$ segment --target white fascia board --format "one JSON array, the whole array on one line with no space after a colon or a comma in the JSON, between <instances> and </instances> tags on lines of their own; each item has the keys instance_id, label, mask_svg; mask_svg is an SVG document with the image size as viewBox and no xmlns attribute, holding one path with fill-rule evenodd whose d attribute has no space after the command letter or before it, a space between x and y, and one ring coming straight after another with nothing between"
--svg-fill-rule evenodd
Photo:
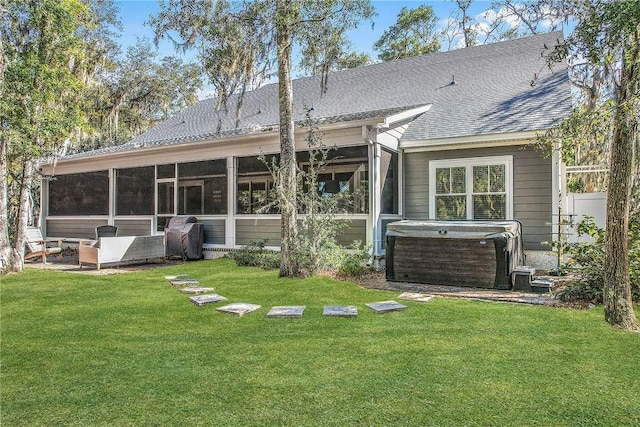
<instances>
[{"instance_id":1,"label":"white fascia board","mask_svg":"<svg viewBox=\"0 0 640 427\"><path fill-rule=\"evenodd\" d=\"M279 129L276 125L273 130L257 133L251 133L240 135L236 135L218 139L208 138L194 141L171 144L172 143L146 146L142 144L140 147L124 151L111 152L67 159L58 159L55 165L51 164L43 164L42 169L45 174L51 174L53 170L69 172L74 171L78 166L83 170L101 169L108 160L110 167L125 167L130 161L132 156L139 157L151 156L155 154L177 155L180 153L197 151L201 147L210 148L213 143L222 158L228 155L247 155L247 150L238 149L242 146L259 146L267 151L279 152ZM332 123L318 126L323 131L338 130L353 127L359 127L364 125L377 126L384 121L385 117L375 117L370 119ZM158 160L151 157L147 162L137 162L136 166L152 165L156 164ZM295 132L298 140L306 133L305 129L296 128Z\"/></svg>"},{"instance_id":2,"label":"white fascia board","mask_svg":"<svg viewBox=\"0 0 640 427\"><path fill-rule=\"evenodd\" d=\"M378 128L388 128L392 126L392 124L420 115L429 110L432 106L432 104L426 104L421 106L409 109L389 116L384 119L384 122L378 125Z\"/></svg>"},{"instance_id":3,"label":"white fascia board","mask_svg":"<svg viewBox=\"0 0 640 427\"><path fill-rule=\"evenodd\" d=\"M521 132L514 132L476 135L463 136L459 137L431 139L400 142L400 148L406 152L442 151L447 150L486 147L520 145L535 138L539 131L523 131Z\"/></svg>"}]
</instances>

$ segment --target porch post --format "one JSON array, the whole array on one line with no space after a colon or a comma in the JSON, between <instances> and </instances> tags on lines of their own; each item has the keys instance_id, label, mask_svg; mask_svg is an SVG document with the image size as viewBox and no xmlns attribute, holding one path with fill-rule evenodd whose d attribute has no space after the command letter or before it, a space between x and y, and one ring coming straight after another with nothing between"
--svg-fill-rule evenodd
<instances>
[{"instance_id":1,"label":"porch post","mask_svg":"<svg viewBox=\"0 0 640 427\"><path fill-rule=\"evenodd\" d=\"M380 252L379 222L380 208L380 162L381 150L380 146L375 139L376 131L368 126L363 126L362 131L363 138L368 145L369 177L370 182L369 189L370 193L369 202L369 212L367 222L366 244L372 246L372 255L375 256Z\"/></svg>"},{"instance_id":2,"label":"porch post","mask_svg":"<svg viewBox=\"0 0 640 427\"><path fill-rule=\"evenodd\" d=\"M235 157L231 156L226 158L227 164L227 216L225 222L225 246L230 248L235 246L235 206L236 194L235 190L236 188Z\"/></svg>"}]
</instances>

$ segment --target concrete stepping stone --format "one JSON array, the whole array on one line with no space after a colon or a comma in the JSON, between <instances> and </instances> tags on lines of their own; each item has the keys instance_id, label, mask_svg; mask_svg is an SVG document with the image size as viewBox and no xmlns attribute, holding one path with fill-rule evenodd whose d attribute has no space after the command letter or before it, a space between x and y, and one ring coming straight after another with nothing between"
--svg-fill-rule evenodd
<instances>
[{"instance_id":1,"label":"concrete stepping stone","mask_svg":"<svg viewBox=\"0 0 640 427\"><path fill-rule=\"evenodd\" d=\"M190 277L186 274L180 274L178 275L168 275L164 276L165 279L169 281L188 278Z\"/></svg>"},{"instance_id":2,"label":"concrete stepping stone","mask_svg":"<svg viewBox=\"0 0 640 427\"><path fill-rule=\"evenodd\" d=\"M171 285L175 287L186 286L195 286L199 284L199 280L192 278L178 278L180 279L176 279L170 280Z\"/></svg>"},{"instance_id":3,"label":"concrete stepping stone","mask_svg":"<svg viewBox=\"0 0 640 427\"><path fill-rule=\"evenodd\" d=\"M240 302L236 302L238 303L234 303L215 309L218 311L224 313L236 315L241 317L242 316L253 311L258 310L262 306L255 304L246 303Z\"/></svg>"},{"instance_id":4,"label":"concrete stepping stone","mask_svg":"<svg viewBox=\"0 0 640 427\"><path fill-rule=\"evenodd\" d=\"M214 290L214 288L207 287L187 286L189 287L182 288L178 290L180 293L191 294L197 294L195 295L206 293Z\"/></svg>"},{"instance_id":5,"label":"concrete stepping stone","mask_svg":"<svg viewBox=\"0 0 640 427\"><path fill-rule=\"evenodd\" d=\"M399 311L407 309L407 306L404 305L391 300L390 301L386 301L364 304L372 309L377 313L381 314L395 311Z\"/></svg>"},{"instance_id":6,"label":"concrete stepping stone","mask_svg":"<svg viewBox=\"0 0 640 427\"><path fill-rule=\"evenodd\" d=\"M201 306L214 303L223 301L227 301L227 298L215 293L214 294L198 295L199 296L190 297L189 300L197 306Z\"/></svg>"},{"instance_id":7,"label":"concrete stepping stone","mask_svg":"<svg viewBox=\"0 0 640 427\"><path fill-rule=\"evenodd\" d=\"M415 301L420 302L428 302L434 298L434 296L425 294L419 293L404 292L398 296L399 299Z\"/></svg>"},{"instance_id":8,"label":"concrete stepping stone","mask_svg":"<svg viewBox=\"0 0 640 427\"><path fill-rule=\"evenodd\" d=\"M337 317L357 317L357 306L324 306L323 313L324 316Z\"/></svg>"},{"instance_id":9,"label":"concrete stepping stone","mask_svg":"<svg viewBox=\"0 0 640 427\"><path fill-rule=\"evenodd\" d=\"M307 306L273 306L267 314L267 318L301 318L306 307Z\"/></svg>"}]
</instances>

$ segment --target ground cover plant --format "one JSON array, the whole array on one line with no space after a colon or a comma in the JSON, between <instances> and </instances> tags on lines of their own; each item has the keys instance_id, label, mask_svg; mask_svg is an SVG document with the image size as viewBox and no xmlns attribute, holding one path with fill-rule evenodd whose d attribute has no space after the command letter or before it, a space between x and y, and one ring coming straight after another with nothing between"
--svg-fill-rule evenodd
<instances>
[{"instance_id":1,"label":"ground cover plant","mask_svg":"<svg viewBox=\"0 0 640 427\"><path fill-rule=\"evenodd\" d=\"M397 292L367 290L349 282L338 282L324 276L300 280L278 278L278 272L238 266L231 259L220 259L159 268L127 274L101 276L27 269L23 274L1 277L1 402L3 426L72 425L455 425L640 425L640 335L619 331L604 323L602 309L578 310L437 298L426 304L407 302L408 310L382 315L374 313L363 304L396 298ZM215 312L214 306L197 307L164 280L164 275L188 273L233 301L261 304L262 308L241 318ZM306 305L302 319L269 319L264 316L273 305ZM359 316L352 319L322 317L323 305L358 305Z\"/></svg>"}]
</instances>

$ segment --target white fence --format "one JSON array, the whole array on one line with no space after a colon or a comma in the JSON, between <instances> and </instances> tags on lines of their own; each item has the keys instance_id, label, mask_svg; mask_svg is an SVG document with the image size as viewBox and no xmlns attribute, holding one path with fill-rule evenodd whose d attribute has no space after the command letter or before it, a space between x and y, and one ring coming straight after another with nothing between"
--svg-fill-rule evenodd
<instances>
[{"instance_id":1,"label":"white fence","mask_svg":"<svg viewBox=\"0 0 640 427\"><path fill-rule=\"evenodd\" d=\"M606 227L606 193L602 192L596 193L567 193L567 214L573 215L574 224L580 222L586 214L593 217L596 225L601 228ZM592 239L587 236L578 237L576 232L570 226L566 232L570 233L568 237L569 242L588 241Z\"/></svg>"}]
</instances>

